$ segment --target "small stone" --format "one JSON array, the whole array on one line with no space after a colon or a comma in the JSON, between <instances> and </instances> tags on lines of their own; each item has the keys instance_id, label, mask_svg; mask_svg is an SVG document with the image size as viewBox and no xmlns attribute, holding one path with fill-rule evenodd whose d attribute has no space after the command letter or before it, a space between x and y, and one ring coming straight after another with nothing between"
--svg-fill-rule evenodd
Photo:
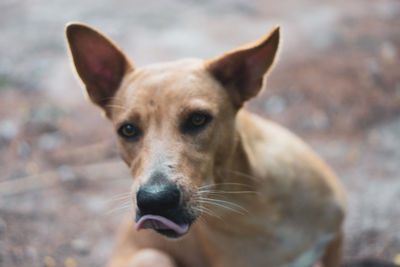
<instances>
[{"instance_id":1,"label":"small stone","mask_svg":"<svg viewBox=\"0 0 400 267\"><path fill-rule=\"evenodd\" d=\"M85 240L79 239L75 239L71 242L71 246L74 251L82 255L85 255L89 253L90 251L89 245Z\"/></svg>"},{"instance_id":2,"label":"small stone","mask_svg":"<svg viewBox=\"0 0 400 267\"><path fill-rule=\"evenodd\" d=\"M70 181L72 181L76 179L77 177L72 168L66 165L62 165L57 169L60 176L61 180L65 182Z\"/></svg>"},{"instance_id":3,"label":"small stone","mask_svg":"<svg viewBox=\"0 0 400 267\"><path fill-rule=\"evenodd\" d=\"M102 213L106 208L104 199L97 197L88 197L84 203L85 207L90 211L94 213Z\"/></svg>"},{"instance_id":4,"label":"small stone","mask_svg":"<svg viewBox=\"0 0 400 267\"><path fill-rule=\"evenodd\" d=\"M305 129L311 129L323 131L328 130L330 127L330 121L326 114L322 112L314 112L313 114L305 116L302 116L299 120L300 126Z\"/></svg>"},{"instance_id":5,"label":"small stone","mask_svg":"<svg viewBox=\"0 0 400 267\"><path fill-rule=\"evenodd\" d=\"M329 119L324 112L317 112L313 114L312 115L312 119L313 127L318 130L325 130L329 129L330 125L330 123Z\"/></svg>"},{"instance_id":6,"label":"small stone","mask_svg":"<svg viewBox=\"0 0 400 267\"><path fill-rule=\"evenodd\" d=\"M385 41L381 46L380 51L381 49L381 56L384 61L385 62L391 64L391 63L395 63L397 58L397 52L396 48L393 43L389 42L390 41Z\"/></svg>"},{"instance_id":7,"label":"small stone","mask_svg":"<svg viewBox=\"0 0 400 267\"><path fill-rule=\"evenodd\" d=\"M341 37L338 33L331 30L329 31L321 31L320 34L313 36L310 41L311 41L311 45L315 48L319 50L324 50L328 49L334 45L342 42L342 38Z\"/></svg>"},{"instance_id":8,"label":"small stone","mask_svg":"<svg viewBox=\"0 0 400 267\"><path fill-rule=\"evenodd\" d=\"M265 104L265 111L269 114L278 114L282 112L286 109L287 103L286 99L280 96L276 95L269 97Z\"/></svg>"},{"instance_id":9,"label":"small stone","mask_svg":"<svg viewBox=\"0 0 400 267\"><path fill-rule=\"evenodd\" d=\"M382 69L380 65L375 59L371 58L370 58L365 61L366 68L368 72L376 84L382 84L382 79L383 81L382 74Z\"/></svg>"},{"instance_id":10,"label":"small stone","mask_svg":"<svg viewBox=\"0 0 400 267\"><path fill-rule=\"evenodd\" d=\"M18 144L17 150L18 156L25 159L30 157L31 153L31 146L26 142L22 142Z\"/></svg>"},{"instance_id":11,"label":"small stone","mask_svg":"<svg viewBox=\"0 0 400 267\"><path fill-rule=\"evenodd\" d=\"M68 258L64 261L64 266L67 267L77 267L77 263L76 260L70 257Z\"/></svg>"},{"instance_id":12,"label":"small stone","mask_svg":"<svg viewBox=\"0 0 400 267\"><path fill-rule=\"evenodd\" d=\"M38 258L38 252L36 248L32 246L27 246L29 247L26 247L25 251L27 256L32 259L35 260L39 259Z\"/></svg>"},{"instance_id":13,"label":"small stone","mask_svg":"<svg viewBox=\"0 0 400 267\"><path fill-rule=\"evenodd\" d=\"M38 164L36 163L37 162L31 161L26 164L25 171L30 175L35 175L39 173L40 172L40 168Z\"/></svg>"},{"instance_id":14,"label":"small stone","mask_svg":"<svg viewBox=\"0 0 400 267\"><path fill-rule=\"evenodd\" d=\"M85 180L74 171L70 166L66 165L61 165L57 170L60 178L63 183L64 186L69 189L77 189L82 187L85 186Z\"/></svg>"},{"instance_id":15,"label":"small stone","mask_svg":"<svg viewBox=\"0 0 400 267\"><path fill-rule=\"evenodd\" d=\"M55 105L44 104L35 108L34 113L33 111L32 121L37 122L47 122L51 124L52 125L56 119L63 115L63 111L59 107Z\"/></svg>"},{"instance_id":16,"label":"small stone","mask_svg":"<svg viewBox=\"0 0 400 267\"><path fill-rule=\"evenodd\" d=\"M400 253L398 254L394 257L394 262L396 265L400 265Z\"/></svg>"},{"instance_id":17,"label":"small stone","mask_svg":"<svg viewBox=\"0 0 400 267\"><path fill-rule=\"evenodd\" d=\"M55 148L60 147L63 143L64 145L65 140L64 136L59 132L51 132L53 133L48 133L44 134L39 137L38 144L41 149L45 151L49 151Z\"/></svg>"},{"instance_id":18,"label":"small stone","mask_svg":"<svg viewBox=\"0 0 400 267\"><path fill-rule=\"evenodd\" d=\"M5 138L3 139L9 140L13 139L17 135L18 131L16 123L10 120L3 120L1 121L0 122L0 137Z\"/></svg>"},{"instance_id":19,"label":"small stone","mask_svg":"<svg viewBox=\"0 0 400 267\"><path fill-rule=\"evenodd\" d=\"M49 256L46 256L43 261L45 267L52 267L56 266L56 263L55 259Z\"/></svg>"},{"instance_id":20,"label":"small stone","mask_svg":"<svg viewBox=\"0 0 400 267\"><path fill-rule=\"evenodd\" d=\"M360 153L359 149L355 148L353 148L349 150L348 151L345 158L348 163L350 164L354 164L359 161L360 157Z\"/></svg>"}]
</instances>

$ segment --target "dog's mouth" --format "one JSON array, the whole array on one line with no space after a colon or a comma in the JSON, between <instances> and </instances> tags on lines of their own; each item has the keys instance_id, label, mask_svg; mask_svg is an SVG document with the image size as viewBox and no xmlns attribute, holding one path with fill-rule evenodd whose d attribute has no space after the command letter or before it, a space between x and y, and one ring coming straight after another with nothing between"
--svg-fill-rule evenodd
<instances>
[{"instance_id":1,"label":"dog's mouth","mask_svg":"<svg viewBox=\"0 0 400 267\"><path fill-rule=\"evenodd\" d=\"M143 229L153 229L162 234L168 237L176 238L181 236L187 233L189 229L189 223L178 224L167 218L162 216L148 214L141 217L136 223L136 231Z\"/></svg>"}]
</instances>

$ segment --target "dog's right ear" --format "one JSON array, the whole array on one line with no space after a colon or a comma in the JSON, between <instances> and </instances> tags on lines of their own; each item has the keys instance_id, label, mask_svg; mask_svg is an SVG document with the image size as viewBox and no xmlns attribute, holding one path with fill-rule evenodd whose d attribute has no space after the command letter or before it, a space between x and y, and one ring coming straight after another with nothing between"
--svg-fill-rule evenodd
<instances>
[{"instance_id":1,"label":"dog's right ear","mask_svg":"<svg viewBox=\"0 0 400 267\"><path fill-rule=\"evenodd\" d=\"M77 73L83 82L90 98L93 102L103 108L107 112L107 105L118 89L125 74L134 70L134 66L130 62L119 47L106 37L91 27L80 23L72 23L67 25L66 30L66 35L69 47Z\"/></svg>"},{"instance_id":2,"label":"dog's right ear","mask_svg":"<svg viewBox=\"0 0 400 267\"><path fill-rule=\"evenodd\" d=\"M266 36L257 42L246 45L232 51L224 54L221 56L211 60L206 63L206 68L228 91L235 106L240 108L244 102L257 95L262 87L264 76L271 68L275 60L279 44L280 36L279 26L275 26Z\"/></svg>"}]
</instances>

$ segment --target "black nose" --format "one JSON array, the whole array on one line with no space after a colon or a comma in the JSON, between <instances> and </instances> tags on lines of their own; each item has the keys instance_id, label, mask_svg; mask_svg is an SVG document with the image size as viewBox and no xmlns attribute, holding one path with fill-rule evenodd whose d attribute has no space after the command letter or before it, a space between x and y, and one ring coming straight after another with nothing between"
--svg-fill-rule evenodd
<instances>
[{"instance_id":1,"label":"black nose","mask_svg":"<svg viewBox=\"0 0 400 267\"><path fill-rule=\"evenodd\" d=\"M141 213L142 214L146 214L163 215L166 211L175 209L179 207L180 199L180 192L176 184L171 182L162 183L148 184L142 185L137 193L137 205Z\"/></svg>"}]
</instances>

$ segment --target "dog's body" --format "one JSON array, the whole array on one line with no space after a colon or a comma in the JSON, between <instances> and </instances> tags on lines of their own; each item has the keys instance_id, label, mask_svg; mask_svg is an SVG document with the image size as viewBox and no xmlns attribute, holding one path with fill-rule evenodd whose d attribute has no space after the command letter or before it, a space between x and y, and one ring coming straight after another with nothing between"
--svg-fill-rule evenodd
<instances>
[{"instance_id":1,"label":"dog's body","mask_svg":"<svg viewBox=\"0 0 400 267\"><path fill-rule=\"evenodd\" d=\"M339 267L342 236L341 231L345 208L343 191L337 179L330 169L307 145L283 128L241 109L243 103L258 93L264 75L272 65L279 42L279 28L275 28L267 37L255 44L244 47L207 62L191 59L136 69L113 43L93 29L81 24L72 24L67 29L67 36L78 73L85 84L91 99L102 108L114 124L120 136L121 156L130 167L135 180L132 190L136 207L136 226L130 218L121 230L118 245L108 266L216 266L244 266L305 267L312 266L321 258L325 267ZM184 237L172 241L163 237L159 233L172 237ZM157 231L138 231L144 228L152 228ZM199 217L204 219L194 223Z\"/></svg>"}]
</instances>

